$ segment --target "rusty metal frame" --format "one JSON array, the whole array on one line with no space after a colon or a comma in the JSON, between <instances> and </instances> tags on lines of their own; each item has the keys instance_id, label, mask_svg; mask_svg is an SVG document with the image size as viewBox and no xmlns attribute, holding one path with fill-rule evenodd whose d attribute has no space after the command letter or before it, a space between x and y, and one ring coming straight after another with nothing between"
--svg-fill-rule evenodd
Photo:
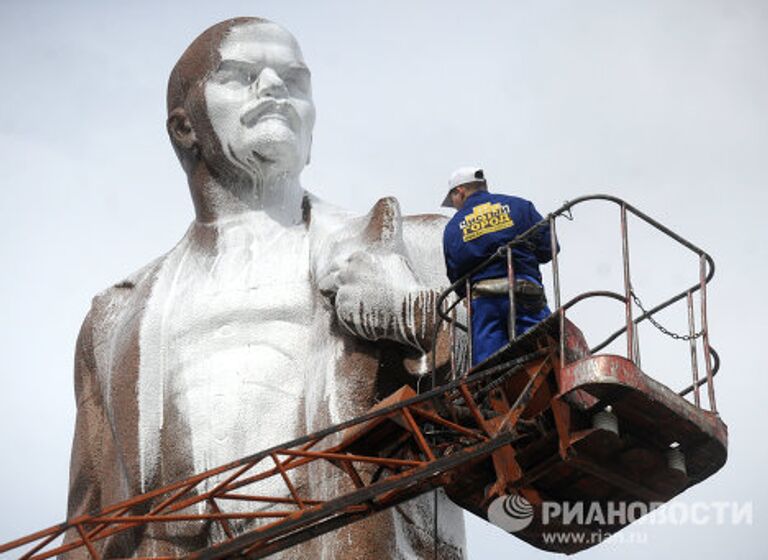
<instances>
[{"instance_id":1,"label":"rusty metal frame","mask_svg":"<svg viewBox=\"0 0 768 560\"><path fill-rule=\"evenodd\" d=\"M510 341L514 341L516 338L516 304L514 288L515 284L515 275L512 248L508 245L506 249L507 283L507 292L509 301L508 324L508 337Z\"/></svg>"},{"instance_id":2,"label":"rusty metal frame","mask_svg":"<svg viewBox=\"0 0 768 560\"><path fill-rule=\"evenodd\" d=\"M530 362L541 365L551 358L547 350L542 349L454 381L440 387L372 411L364 415L113 505L95 514L81 515L28 536L0 545L0 554L30 546L20 557L26 560L40 560L75 551L95 560L105 557L99 551L100 541L136 528L175 522L218 524L224 536L223 541L189 558L225 558L235 550L260 558L442 486L449 480L451 469L477 458L485 456L513 440L510 424L493 430L474 398L499 375L523 370ZM318 462L332 463L345 474L355 489L336 498L325 500L301 492L290 478L291 471ZM356 437L344 438L341 443L330 444L352 429L371 429L388 420L401 427L410 457L401 457L402 444L387 452L367 452L355 447ZM268 479L280 484L280 495L253 495L248 492L248 486ZM469 408L474 422L460 424L438 413L458 406ZM238 536L231 523L235 520L261 520L266 523ZM425 428L426 424L439 425L443 442L436 446ZM380 474L367 479L352 464L379 467ZM521 414L531 397L529 390L516 405L516 415ZM236 503L251 504L250 508L229 512L222 505ZM69 539L63 544L52 546L53 541L67 533ZM271 459L273 466L264 466L264 459ZM254 502L263 508L253 512Z\"/></svg>"}]
</instances>

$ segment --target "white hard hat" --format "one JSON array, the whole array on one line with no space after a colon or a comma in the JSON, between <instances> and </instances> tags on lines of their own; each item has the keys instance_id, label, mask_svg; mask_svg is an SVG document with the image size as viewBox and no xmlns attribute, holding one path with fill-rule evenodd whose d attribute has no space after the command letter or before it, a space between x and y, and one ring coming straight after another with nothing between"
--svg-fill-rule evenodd
<instances>
[{"instance_id":1,"label":"white hard hat","mask_svg":"<svg viewBox=\"0 0 768 560\"><path fill-rule=\"evenodd\" d=\"M466 184L480 181L481 182L485 182L484 172L482 168L474 166L467 166L459 168L452 173L448 182L448 191L441 205L444 207L453 207L450 198L450 193L455 187Z\"/></svg>"}]
</instances>

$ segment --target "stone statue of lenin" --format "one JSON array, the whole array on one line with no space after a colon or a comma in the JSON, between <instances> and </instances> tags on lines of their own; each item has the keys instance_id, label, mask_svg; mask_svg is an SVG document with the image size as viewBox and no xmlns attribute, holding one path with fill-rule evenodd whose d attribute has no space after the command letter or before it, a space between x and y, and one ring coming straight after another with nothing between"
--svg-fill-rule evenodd
<instances>
[{"instance_id":1,"label":"stone statue of lenin","mask_svg":"<svg viewBox=\"0 0 768 560\"><path fill-rule=\"evenodd\" d=\"M322 202L302 188L299 175L309 161L315 115L309 71L296 39L280 26L259 18L237 18L214 25L194 40L173 69L168 83L168 134L187 177L196 215L181 241L167 253L95 297L77 340L75 372L77 420L72 453L68 514L72 518L366 412L374 402L425 370L425 355L432 341L432 312L437 289L446 284L440 241L445 218L432 215L402 217L396 199L381 199L367 216L359 216ZM427 496L310 541L283 553L285 558L432 558L432 496ZM152 528L96 543L107 557L177 555L206 545L214 528L197 525ZM439 493L440 558L465 557L462 511ZM339 476L330 465L327 471L295 482L306 491L326 498L334 494Z\"/></svg>"}]
</instances>

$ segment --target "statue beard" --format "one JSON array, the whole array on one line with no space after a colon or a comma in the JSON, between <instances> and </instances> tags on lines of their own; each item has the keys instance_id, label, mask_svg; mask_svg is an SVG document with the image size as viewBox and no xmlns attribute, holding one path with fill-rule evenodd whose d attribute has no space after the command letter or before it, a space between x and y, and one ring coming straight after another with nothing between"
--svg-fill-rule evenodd
<instances>
[{"instance_id":1,"label":"statue beard","mask_svg":"<svg viewBox=\"0 0 768 560\"><path fill-rule=\"evenodd\" d=\"M270 175L278 175L299 174L303 166L300 146L301 140L297 134L285 123L277 119L266 119L252 128L246 130L242 137L228 142L226 152L235 164L247 173L258 188Z\"/></svg>"}]
</instances>

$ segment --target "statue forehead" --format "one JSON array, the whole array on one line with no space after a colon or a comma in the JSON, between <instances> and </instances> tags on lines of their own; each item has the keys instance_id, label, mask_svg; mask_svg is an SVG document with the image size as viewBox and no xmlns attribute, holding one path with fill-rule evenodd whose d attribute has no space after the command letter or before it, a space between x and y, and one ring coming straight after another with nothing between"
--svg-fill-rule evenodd
<instances>
[{"instance_id":1,"label":"statue forehead","mask_svg":"<svg viewBox=\"0 0 768 560\"><path fill-rule=\"evenodd\" d=\"M244 61L261 61L268 59L288 60L293 59L303 62L303 56L297 41L289 32L273 22L260 22L256 21L233 26L223 38L219 46L219 53L222 60L228 59Z\"/></svg>"}]
</instances>

